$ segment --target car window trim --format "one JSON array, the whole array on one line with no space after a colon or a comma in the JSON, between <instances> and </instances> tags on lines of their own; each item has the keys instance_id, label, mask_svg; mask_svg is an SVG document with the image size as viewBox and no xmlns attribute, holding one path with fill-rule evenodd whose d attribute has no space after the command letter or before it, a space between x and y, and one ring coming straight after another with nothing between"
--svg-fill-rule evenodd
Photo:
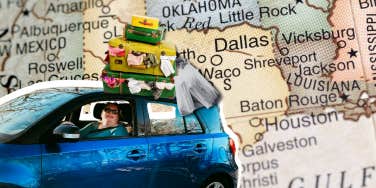
<instances>
[{"instance_id":1,"label":"car window trim","mask_svg":"<svg viewBox=\"0 0 376 188\"><path fill-rule=\"evenodd\" d=\"M103 99L97 98L98 99L93 99L80 104L81 105L77 105L77 107L81 107L86 104L99 101L118 100L125 100L131 103L130 107L131 105L132 115L134 114L135 107L132 107L136 105L136 100L128 96L123 97L122 95L115 95L103 93L102 94ZM87 141L93 141L108 140L119 139L136 138L143 137L141 136L131 136L127 135L129 136L110 136L106 137L88 138L81 138L76 142ZM133 116L132 116L132 126L136 126L135 125L137 121L137 117ZM66 142L58 142L61 143L68 143ZM107 98L107 96L112 96L109 98Z\"/></svg>"},{"instance_id":2,"label":"car window trim","mask_svg":"<svg viewBox=\"0 0 376 188\"><path fill-rule=\"evenodd\" d=\"M153 102L156 103L161 102L171 104L176 104L177 106L177 103L173 101L155 100L144 100L143 109L145 118L144 119L147 126L148 131L148 135L149 137L168 136L172 136L191 135L196 135L205 134L206 132L205 126L204 126L202 122L198 117L195 110L193 113L196 118L197 119L202 130L202 132L200 133L187 133L187 128L186 123L185 116L181 115L183 118L185 132L182 134L165 134L153 135L151 132L151 122L148 113L147 105L149 102Z\"/></svg>"},{"instance_id":3,"label":"car window trim","mask_svg":"<svg viewBox=\"0 0 376 188\"><path fill-rule=\"evenodd\" d=\"M43 135L49 130L52 125L57 125L61 118L57 118L56 115L63 117L66 112L67 107L72 109L94 101L103 100L120 99L124 99L134 103L137 105L137 101L134 97L127 95L112 94L100 92L95 92L86 94L82 94L70 100L62 105L56 109L50 112L45 116L41 119L35 122L30 128L19 135L13 140L8 143L27 144L49 144L41 140ZM47 129L41 132L37 131L43 129L44 124L49 124ZM138 121L136 116L136 119L131 121ZM138 136L134 136L131 138L140 137ZM120 138L119 136L114 138ZM72 104L74 107L72 108ZM111 138L113 137L108 137Z\"/></svg>"}]
</instances>

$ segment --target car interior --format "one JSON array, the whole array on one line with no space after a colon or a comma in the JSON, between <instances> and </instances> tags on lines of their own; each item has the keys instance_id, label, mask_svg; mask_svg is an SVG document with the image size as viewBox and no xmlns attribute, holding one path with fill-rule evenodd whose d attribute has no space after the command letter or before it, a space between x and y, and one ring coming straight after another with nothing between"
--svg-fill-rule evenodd
<instances>
[{"instance_id":1,"label":"car interior","mask_svg":"<svg viewBox=\"0 0 376 188\"><path fill-rule=\"evenodd\" d=\"M124 125L127 130L129 134L129 136L136 136L134 130L136 130L134 126L136 125L135 120L134 108L133 104L129 102L109 101L97 101L88 104L80 107L76 109L72 112L66 115L63 121L68 121L73 123L80 128L84 127L90 123L97 121L101 119L101 113L104 108L105 104L108 102L115 102L119 104L120 110L119 121ZM89 118L83 118L85 115L91 117ZM89 109L84 110L85 106ZM89 106L90 108L87 107Z\"/></svg>"},{"instance_id":2,"label":"car interior","mask_svg":"<svg viewBox=\"0 0 376 188\"><path fill-rule=\"evenodd\" d=\"M133 130L132 123L133 112L132 110L131 103L123 103L119 104L120 109L119 120L119 121L123 123L125 127L126 127L129 134L132 135ZM101 119L101 113L104 108L105 104L106 103L96 103L94 107L93 116L97 119Z\"/></svg>"}]
</instances>

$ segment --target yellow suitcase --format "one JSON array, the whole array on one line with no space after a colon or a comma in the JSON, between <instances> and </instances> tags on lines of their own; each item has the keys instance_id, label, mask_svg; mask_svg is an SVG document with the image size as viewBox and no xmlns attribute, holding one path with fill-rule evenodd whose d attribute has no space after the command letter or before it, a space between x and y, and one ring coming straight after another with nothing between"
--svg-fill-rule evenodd
<instances>
[{"instance_id":1,"label":"yellow suitcase","mask_svg":"<svg viewBox=\"0 0 376 188\"><path fill-rule=\"evenodd\" d=\"M164 76L164 75L160 68L160 57L162 52L164 52L166 56L171 56L176 57L176 49L174 44L165 41L161 41L158 45L155 45L144 43L133 41L124 40L120 37L118 38L114 38L109 41L109 46L112 47L117 48L121 47L125 49L125 56L120 57L114 56L109 55L110 70L114 71L118 71L132 73L136 73L152 75L159 76ZM137 67L133 67L128 65L126 56L131 50L146 53L150 53L154 54L159 62L158 66L154 66L144 69ZM170 62L176 73L176 68L175 61L171 60Z\"/></svg>"},{"instance_id":2,"label":"yellow suitcase","mask_svg":"<svg viewBox=\"0 0 376 188\"><path fill-rule=\"evenodd\" d=\"M159 20L160 19L151 17L143 16L132 16L131 26L146 28L151 29L158 29L159 25Z\"/></svg>"}]
</instances>

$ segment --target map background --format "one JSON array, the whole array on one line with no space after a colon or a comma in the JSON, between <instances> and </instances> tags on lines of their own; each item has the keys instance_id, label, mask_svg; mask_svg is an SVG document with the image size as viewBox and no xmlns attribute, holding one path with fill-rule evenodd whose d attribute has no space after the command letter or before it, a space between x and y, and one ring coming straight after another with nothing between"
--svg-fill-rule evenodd
<instances>
[{"instance_id":1,"label":"map background","mask_svg":"<svg viewBox=\"0 0 376 188\"><path fill-rule=\"evenodd\" d=\"M239 108L239 99L257 100L261 98L272 100L285 100L290 94L307 95L315 92L299 88L293 88L284 82L288 74L294 72L297 68L273 66L251 71L243 71L239 77L231 78L232 90L224 90L224 79L211 79L224 96L223 107L227 125L240 137L238 151L246 144L255 145L261 141L273 142L281 138L308 135L316 135L321 141L320 149L315 149L308 151L298 151L246 158L239 152L239 159L240 165L256 161L262 161L271 157L280 159L281 166L275 171L280 174L281 184L287 184L291 178L300 174L308 174L324 172L328 169L332 171L339 171L343 169L353 172L356 167L375 164L375 148L374 119L371 115L374 107L373 90L373 84L360 82L361 91L354 91L345 103L339 99L329 106L345 114L345 119L332 123L324 128L312 128L265 134L265 125L255 126L249 126L249 120L263 119L265 116L282 118L287 114L295 114L300 115L324 112L327 106L312 106L304 110L295 111L285 105L281 109L242 113ZM99 78L107 46L104 42L110 33L114 36L122 34L125 22L129 21L132 15L145 15L148 9L148 15L158 14L158 7L170 3L191 3L191 1L119 1L115 0L101 1L102 6L79 10L69 13L57 12L48 12L49 5L56 3L69 3L73 1L51 1L45 0L15 1L10 4L3 0L0 7L1 20L0 29L9 28L16 24L27 27L36 25L43 26L58 25L67 23L94 22L100 20L108 20L108 28L94 29L90 32L79 31L56 35L20 37L10 32L0 38L2 40L10 39L13 46L12 56L1 55L2 71L0 75L1 84L9 87L12 91L38 81L47 81L53 74L68 79L76 77L82 79L86 73L89 79L95 80ZM214 55L213 44L214 39L219 36L230 39L232 35L250 34L254 37L264 35L275 41L265 47L239 50L242 52L230 51L220 52L224 60L220 66L214 66L208 63L198 63L193 58L190 62L200 69L210 68L214 67L220 69L241 67L244 59L249 57L268 58L284 57L278 50L287 46L292 54L298 54L306 50L316 50L321 53L320 58L324 63L331 63L337 52L339 58L347 59L347 49L337 51L334 41L321 41L290 46L276 40L281 39L280 33L307 29L312 30L324 28L346 27L357 26L357 37L355 41L348 41L356 50L365 51L359 45L364 33L359 31L362 16L352 15L365 15L355 5L356 1L317 1L306 1L302 4L292 1L241 1L242 6L229 9L234 10L247 7L255 11L255 19L247 24L237 23L222 25L211 25L215 27L206 32L186 29L167 32L166 40L174 41L180 49L192 48L197 54ZM67 48L59 50L50 50L24 54L17 54L14 45L21 44L25 42L45 40L59 37L66 37ZM265 19L261 19L256 6L276 7L288 5L296 5L299 13L303 12L306 14L291 15ZM30 63L37 63L40 68L51 63L73 61L82 57L82 68L60 71L30 71ZM358 74L351 74L358 80L371 80L366 55L362 55L353 60L364 65L357 67ZM337 72L332 75L338 80L347 79L346 75ZM308 161L316 161L313 169L303 165ZM346 25L331 25L327 18L333 14L331 22L338 23L346 23ZM202 19L213 14L209 12L205 14L193 15ZM297 165L293 172L289 167L290 161L294 161ZM352 10L352 14L343 15L343 7ZM361 96L362 91L367 91L369 95L365 100ZM8 90L4 86L1 90L1 95L7 94ZM331 80L316 74L315 79ZM199 45L198 41L207 44L210 48ZM251 177L253 174L245 173L240 176ZM55 61L49 61L48 57L56 56ZM358 70L366 73L366 78ZM347 156L338 160L338 156ZM0 45L9 43L2 41ZM367 108L363 103L369 104Z\"/></svg>"}]
</instances>

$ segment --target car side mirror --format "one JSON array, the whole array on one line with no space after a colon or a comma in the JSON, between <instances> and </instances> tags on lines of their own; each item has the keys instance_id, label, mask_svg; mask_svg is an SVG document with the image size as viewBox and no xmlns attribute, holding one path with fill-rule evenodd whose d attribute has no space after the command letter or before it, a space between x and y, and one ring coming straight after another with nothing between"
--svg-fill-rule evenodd
<instances>
[{"instance_id":1,"label":"car side mirror","mask_svg":"<svg viewBox=\"0 0 376 188\"><path fill-rule=\"evenodd\" d=\"M80 129L76 125L71 122L63 122L53 130L53 134L60 138L68 140L73 141L79 140L80 136Z\"/></svg>"}]
</instances>

